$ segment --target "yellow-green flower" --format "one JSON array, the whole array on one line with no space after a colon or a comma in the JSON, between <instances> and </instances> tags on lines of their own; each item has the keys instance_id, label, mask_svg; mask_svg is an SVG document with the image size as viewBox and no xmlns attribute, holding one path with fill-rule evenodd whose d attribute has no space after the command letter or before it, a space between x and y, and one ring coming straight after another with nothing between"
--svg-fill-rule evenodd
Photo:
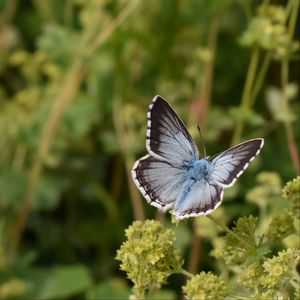
<instances>
[{"instance_id":1,"label":"yellow-green flower","mask_svg":"<svg viewBox=\"0 0 300 300\"><path fill-rule=\"evenodd\" d=\"M288 278L292 279L292 278L296 276L295 268L297 264L300 260L300 249L288 249L282 251L278 253L278 255L266 260L263 264L264 271L265 275L263 285L268 288L272 288L279 287L283 286Z\"/></svg>"},{"instance_id":2,"label":"yellow-green flower","mask_svg":"<svg viewBox=\"0 0 300 300\"><path fill-rule=\"evenodd\" d=\"M206 273L207 272L201 272L200 274L196 275L191 279L187 283L183 288L183 290L186 295L187 299L204 300L211 299L215 300L216 299L224 299L228 294L228 286L226 282L219 277L210 272Z\"/></svg>"},{"instance_id":3,"label":"yellow-green flower","mask_svg":"<svg viewBox=\"0 0 300 300\"><path fill-rule=\"evenodd\" d=\"M134 283L134 290L136 295L143 295L145 291L157 288L162 284L166 282L167 277L173 273L180 271L183 261L178 250L176 249L174 244L175 238L174 232L169 229L165 229L159 221L148 220L144 222L138 221L135 222L125 231L127 239L118 251L116 259L120 260L122 262L120 268L127 273L128 278Z\"/></svg>"},{"instance_id":4,"label":"yellow-green flower","mask_svg":"<svg viewBox=\"0 0 300 300\"><path fill-rule=\"evenodd\" d=\"M286 209L284 210L273 218L266 233L266 237L271 241L276 239L280 240L295 232L295 228L293 222L293 215L290 209Z\"/></svg>"},{"instance_id":5,"label":"yellow-green flower","mask_svg":"<svg viewBox=\"0 0 300 300\"><path fill-rule=\"evenodd\" d=\"M292 208L294 216L299 219L300 211L300 176L297 177L287 183L284 188L282 192L282 194L283 198L290 202L292 204Z\"/></svg>"}]
</instances>

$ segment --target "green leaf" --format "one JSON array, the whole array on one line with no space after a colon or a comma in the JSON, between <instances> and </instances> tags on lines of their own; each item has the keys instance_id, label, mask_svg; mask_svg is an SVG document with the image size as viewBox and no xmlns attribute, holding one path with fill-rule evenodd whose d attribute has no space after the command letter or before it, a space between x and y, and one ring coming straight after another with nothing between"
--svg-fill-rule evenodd
<instances>
[{"instance_id":1,"label":"green leaf","mask_svg":"<svg viewBox=\"0 0 300 300\"><path fill-rule=\"evenodd\" d=\"M92 288L87 291L87 297L86 295L87 300L104 299L129 299L131 292L125 281L119 278L114 278L114 279L107 281L101 283L92 287Z\"/></svg>"},{"instance_id":2,"label":"green leaf","mask_svg":"<svg viewBox=\"0 0 300 300\"><path fill-rule=\"evenodd\" d=\"M26 186L26 179L25 174L18 172L16 172L12 170L7 169L0 173L0 198L1 206L3 207L7 207L15 209L16 208L20 206Z\"/></svg>"},{"instance_id":3,"label":"green leaf","mask_svg":"<svg viewBox=\"0 0 300 300\"><path fill-rule=\"evenodd\" d=\"M36 210L50 210L55 208L59 202L60 193L62 186L62 185L53 178L49 176L44 176L40 178L37 188L35 199L32 203L32 208Z\"/></svg>"},{"instance_id":4,"label":"green leaf","mask_svg":"<svg viewBox=\"0 0 300 300\"><path fill-rule=\"evenodd\" d=\"M92 279L90 274L87 268L83 266L78 265L76 266L68 266L55 268L52 272L50 272L44 283L40 292L39 298L48 299L60 299L74 295L82 292L89 288L92 284Z\"/></svg>"},{"instance_id":5,"label":"green leaf","mask_svg":"<svg viewBox=\"0 0 300 300\"><path fill-rule=\"evenodd\" d=\"M251 253L250 254L246 261L246 264L250 264L258 262L265 257L265 255L271 252L271 250L268 245L264 244L263 244L260 246Z\"/></svg>"}]
</instances>

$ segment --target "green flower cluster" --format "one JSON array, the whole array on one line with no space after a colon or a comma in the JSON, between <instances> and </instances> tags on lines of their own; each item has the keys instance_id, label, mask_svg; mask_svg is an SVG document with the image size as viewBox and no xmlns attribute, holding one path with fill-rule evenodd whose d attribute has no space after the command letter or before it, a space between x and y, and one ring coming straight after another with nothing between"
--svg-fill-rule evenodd
<instances>
[{"instance_id":1,"label":"green flower cluster","mask_svg":"<svg viewBox=\"0 0 300 300\"><path fill-rule=\"evenodd\" d=\"M290 209L284 209L282 212L275 216L273 218L269 225L268 229L265 235L266 237L269 241L281 240L291 234L295 232L295 229L293 221L293 215Z\"/></svg>"},{"instance_id":2,"label":"green flower cluster","mask_svg":"<svg viewBox=\"0 0 300 300\"><path fill-rule=\"evenodd\" d=\"M299 285L300 283L298 274L296 274L296 268L295 270L296 265L300 262L300 249L288 249L282 251L278 253L278 255L266 260L263 264L264 271L266 275L261 284L267 288L278 289L282 287L287 282L287 278L293 281Z\"/></svg>"},{"instance_id":3,"label":"green flower cluster","mask_svg":"<svg viewBox=\"0 0 300 300\"><path fill-rule=\"evenodd\" d=\"M278 255L271 258L266 259L262 262L257 262L244 266L238 280L239 283L251 292L254 291L254 294L251 295L251 299L278 299L288 282L293 287L300 286L299 277L296 271L295 267L299 261L300 257L300 251L297 249L287 249L278 253Z\"/></svg>"},{"instance_id":4,"label":"green flower cluster","mask_svg":"<svg viewBox=\"0 0 300 300\"><path fill-rule=\"evenodd\" d=\"M283 198L290 202L292 206L292 211L294 216L299 219L300 213L300 176L297 177L287 183L284 188L282 194Z\"/></svg>"},{"instance_id":5,"label":"green flower cluster","mask_svg":"<svg viewBox=\"0 0 300 300\"><path fill-rule=\"evenodd\" d=\"M223 248L215 249L210 253L215 257L224 260L226 264L239 264L244 263L247 259L257 248L255 236L256 218L252 216L247 217L243 217L239 218L232 230L232 234L228 233L225 238L225 243Z\"/></svg>"},{"instance_id":6,"label":"green flower cluster","mask_svg":"<svg viewBox=\"0 0 300 300\"><path fill-rule=\"evenodd\" d=\"M267 50L271 50L275 52L275 57L280 58L286 57L296 52L299 48L299 43L292 40L291 39L287 29L286 22L287 17L286 12L283 6L279 6L266 4L262 4L258 9L257 16L252 19L247 30L245 31L240 39L241 44L247 46L252 46L256 45L262 48Z\"/></svg>"},{"instance_id":7,"label":"green flower cluster","mask_svg":"<svg viewBox=\"0 0 300 300\"><path fill-rule=\"evenodd\" d=\"M187 299L224 299L228 294L228 286L226 282L217 276L210 272L206 273L207 272L201 272L201 273L192 277L183 288L183 290L186 295Z\"/></svg>"},{"instance_id":8,"label":"green flower cluster","mask_svg":"<svg viewBox=\"0 0 300 300\"><path fill-rule=\"evenodd\" d=\"M122 262L120 268L127 273L128 278L134 283L134 294L138 297L143 298L145 291L153 290L159 288L161 284L165 283L168 276L176 272L180 272L183 262L179 250L176 249L174 244L175 238L174 232L170 229L166 229L157 221L151 220L147 220L144 222L136 221L125 231L127 239L122 245L120 249L118 250L116 259L120 260Z\"/></svg>"}]
</instances>

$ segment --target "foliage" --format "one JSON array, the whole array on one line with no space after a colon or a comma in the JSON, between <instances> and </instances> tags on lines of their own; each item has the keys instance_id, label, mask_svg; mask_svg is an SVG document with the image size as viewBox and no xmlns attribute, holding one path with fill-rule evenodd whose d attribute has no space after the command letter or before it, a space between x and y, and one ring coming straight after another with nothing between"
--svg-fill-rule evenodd
<instances>
[{"instance_id":1,"label":"foliage","mask_svg":"<svg viewBox=\"0 0 300 300\"><path fill-rule=\"evenodd\" d=\"M220 295L267 299L273 296L299 299L298 279L291 265L296 262L299 248L299 177L284 186L282 197L282 184L299 174L299 109L297 80L299 76L299 44L297 34L299 0L277 1L238 1L234 0L186 1L97 0L31 1L5 0L0 3L0 299L107 299L134 298L131 279L145 297L160 299L176 299L183 292L191 298L198 293L212 293L210 288L218 287ZM133 184L130 171L136 158L145 154L146 111L151 99L159 93L174 106L195 139L199 141L196 124L201 124L208 154L214 154L247 139L262 136L266 141L261 153L231 189L226 190L222 206L212 216L215 223L204 217L173 224L143 200ZM130 239L146 257L138 262L150 270L142 279L148 283L143 288L135 276L138 269L126 261L126 251L139 258L136 248L129 244ZM127 241L118 253L130 280L126 279L115 258L116 252L124 240L123 231L134 220L140 220L129 227L140 236L127 236ZM183 275L190 279L183 290ZM204 283L202 291L197 289L198 282ZM156 218L160 223L144 220ZM172 276L175 271L182 274Z\"/></svg>"}]
</instances>

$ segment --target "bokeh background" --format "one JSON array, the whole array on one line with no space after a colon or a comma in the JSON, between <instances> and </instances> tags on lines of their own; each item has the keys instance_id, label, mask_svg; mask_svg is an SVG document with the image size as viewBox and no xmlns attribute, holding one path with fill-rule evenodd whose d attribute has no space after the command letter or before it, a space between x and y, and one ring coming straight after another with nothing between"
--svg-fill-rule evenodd
<instances>
[{"instance_id":1,"label":"bokeh background","mask_svg":"<svg viewBox=\"0 0 300 300\"><path fill-rule=\"evenodd\" d=\"M260 155L232 188L226 191L222 207L229 223L241 215L258 215L258 204L247 200L247 192L257 184L256 177L260 172L273 172L283 183L299 174L299 111L298 90L299 68L298 15L299 1L201 0L153 0L149 1L133 0L48 0L1 0L0 5L0 298L41 299L108 299L129 297L131 284L115 259L116 251L124 240L124 230L135 220L156 218L175 230L178 244L186 261L185 265L191 272L217 270L217 264L209 254L212 247L210 240L198 235L195 239L194 220L189 220L178 226L171 224L169 215L161 215L144 200L133 183L130 172L135 160L145 154L146 113L153 97L158 94L165 98L176 110L200 146L196 124L201 126L208 154L214 154L242 141L256 137L265 137L265 145ZM185 279L179 275L170 277L164 298L177 298Z\"/></svg>"}]
</instances>

